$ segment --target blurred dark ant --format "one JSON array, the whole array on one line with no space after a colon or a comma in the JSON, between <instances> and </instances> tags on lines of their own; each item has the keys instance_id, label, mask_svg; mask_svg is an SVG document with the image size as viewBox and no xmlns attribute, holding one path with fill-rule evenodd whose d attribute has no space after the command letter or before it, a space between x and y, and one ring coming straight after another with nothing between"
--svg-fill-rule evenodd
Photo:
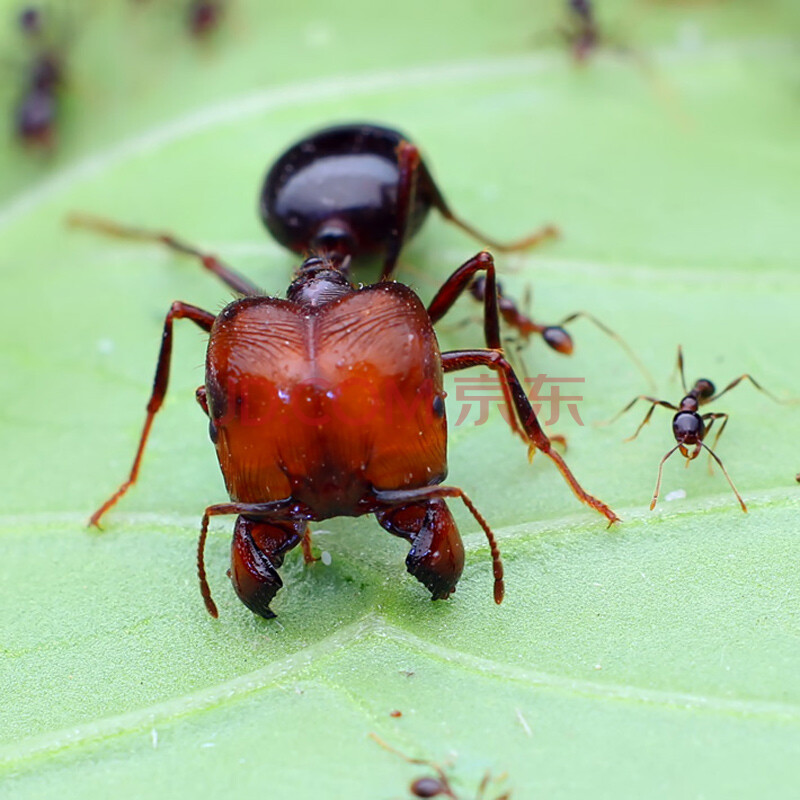
<instances>
[{"instance_id":1,"label":"blurred dark ant","mask_svg":"<svg viewBox=\"0 0 800 800\"><path fill-rule=\"evenodd\" d=\"M218 27L224 12L224 3L220 0L191 0L186 13L186 23L189 31L195 38L202 38L207 36Z\"/></svg>"},{"instance_id":2,"label":"blurred dark ant","mask_svg":"<svg viewBox=\"0 0 800 800\"><path fill-rule=\"evenodd\" d=\"M700 415L698 408L713 402L746 379L757 389L777 403L796 403L794 399L782 400L763 388L748 372L732 380L722 391L717 392L713 382L705 378L698 379L691 388L687 390L682 350L679 345L676 367L680 374L682 387L685 395L677 406L667 401L644 395L640 395L635 398L606 424L610 424L633 407L639 399L652 403L644 418L632 436L624 441L632 441L649 421L656 406L661 406L675 411L672 422L672 430L677 445L667 452L660 462L655 490L650 506L651 511L655 508L660 490L664 463L678 450L686 459L686 466L699 455L703 448L709 453L709 471L713 472L712 459L720 466L744 513L748 511L746 505L724 466L714 450L726 426L729 415L723 412L710 412ZM716 420L722 420L711 448L703 442Z\"/></svg>"},{"instance_id":3,"label":"blurred dark ant","mask_svg":"<svg viewBox=\"0 0 800 800\"><path fill-rule=\"evenodd\" d=\"M571 49L576 62L583 63L588 57L601 43L601 37L591 0L567 0L567 17L563 26L558 30Z\"/></svg>"},{"instance_id":4,"label":"blurred dark ant","mask_svg":"<svg viewBox=\"0 0 800 800\"><path fill-rule=\"evenodd\" d=\"M459 796L455 793L445 770L439 765L429 760L410 757L389 745L374 733L369 733L370 737L380 746L411 764L427 767L435 772L435 776L424 776L416 779L409 785L409 791L414 798L428 798L445 797L454 800L460 800ZM491 784L500 784L506 779L504 774L493 780L488 771L479 783L475 800L484 800L487 790ZM500 794L495 796L493 800L510 800L512 791L507 790Z\"/></svg>"},{"instance_id":5,"label":"blurred dark ant","mask_svg":"<svg viewBox=\"0 0 800 800\"><path fill-rule=\"evenodd\" d=\"M49 15L35 5L23 9L18 16L18 27L26 41L26 45L31 54L25 69L26 75L23 93L14 110L14 124L16 136L23 144L51 149L54 144L55 133L59 112L60 96L66 82L63 46L56 43L56 27Z\"/></svg>"}]
</instances>

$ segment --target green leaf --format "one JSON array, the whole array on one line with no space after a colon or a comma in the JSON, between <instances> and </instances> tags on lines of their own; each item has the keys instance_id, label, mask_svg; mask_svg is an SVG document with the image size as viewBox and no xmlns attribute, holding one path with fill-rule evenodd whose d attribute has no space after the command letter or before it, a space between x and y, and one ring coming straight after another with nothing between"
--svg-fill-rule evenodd
<instances>
[{"instance_id":1,"label":"green leaf","mask_svg":"<svg viewBox=\"0 0 800 800\"><path fill-rule=\"evenodd\" d=\"M140 480L97 532L85 529L86 517L126 475L144 416L164 313L175 298L218 310L229 294L195 265L158 250L66 230L63 216L74 209L172 231L221 254L272 293L283 292L296 260L267 239L254 213L259 181L274 156L309 130L336 120L371 119L407 130L421 146L453 207L487 232L510 239L550 220L563 228L563 240L524 256L500 258L505 293L521 299L533 287L535 316L548 324L583 308L624 335L659 381L658 395L677 402L681 387L668 380L678 342L684 346L689 380L704 374L721 386L746 371L782 397L800 395L796 348L800 335L797 224L800 179L795 6L786 3L608 3L602 20L634 53L604 52L577 68L553 36L560 4L417 2L384 8L365 2L297 4L297 9L239 0L213 40L203 46L183 36L178 8L152 2L71 6L77 25L58 151L49 157L23 152L8 137L0 153L0 279L3 288L0 513L0 773L8 796L218 797L233 791L285 798L399 798L425 770L378 747L369 732L416 758L446 762L458 795L471 799L484 772L506 773L515 797L794 797L800 779L800 573L797 407L776 405L745 384L718 403L732 418L717 450L751 509L743 515L720 471L709 476L702 458L684 470L678 456L666 465L660 506L647 510L659 460L672 444L668 411L660 408L635 442L624 444L646 408L596 428L649 386L614 343L586 322L575 323L576 353L568 360L535 343L518 354L527 374L582 378L579 427L563 407L554 430L569 437L568 461L585 487L612 505L625 520L613 529L576 501L546 457L530 464L495 408L486 424L455 426L457 386L450 382L450 482L466 490L498 535L506 567L507 600L493 605L488 547L472 518L453 505L468 548L466 571L452 600L434 603L403 567L406 548L368 518L319 524L314 545L332 558L305 568L298 552L287 557L275 621L258 620L237 601L225 577L231 519L214 522L206 559L221 618L207 617L196 587L194 549L202 508L226 497L193 390L202 380L203 336L178 326L169 398L155 425ZM426 299L479 246L435 218L406 250L400 275ZM475 306L465 300L440 327L444 348L482 345ZM22 76L5 73L0 97L10 109ZM16 48L10 26L1 39Z\"/></svg>"}]
</instances>

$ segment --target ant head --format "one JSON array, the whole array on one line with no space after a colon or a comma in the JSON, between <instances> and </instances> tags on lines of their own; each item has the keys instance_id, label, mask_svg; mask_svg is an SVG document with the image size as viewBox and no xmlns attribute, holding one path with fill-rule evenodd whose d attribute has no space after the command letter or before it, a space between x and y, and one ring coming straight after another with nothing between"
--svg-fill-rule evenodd
<instances>
[{"instance_id":1,"label":"ant head","mask_svg":"<svg viewBox=\"0 0 800 800\"><path fill-rule=\"evenodd\" d=\"M410 789L411 793L416 797L421 798L429 798L436 797L446 792L447 788L440 779L431 777L424 777L416 780L411 784Z\"/></svg>"},{"instance_id":2,"label":"ant head","mask_svg":"<svg viewBox=\"0 0 800 800\"><path fill-rule=\"evenodd\" d=\"M571 336L562 326L549 326L542 329L542 336L545 342L553 349L562 354L569 355L573 352L574 344Z\"/></svg>"},{"instance_id":3,"label":"ant head","mask_svg":"<svg viewBox=\"0 0 800 800\"><path fill-rule=\"evenodd\" d=\"M353 232L345 222L335 219L325 221L315 234L311 242L311 251L324 255L337 254L343 256L354 253L357 245Z\"/></svg>"},{"instance_id":4,"label":"ant head","mask_svg":"<svg viewBox=\"0 0 800 800\"><path fill-rule=\"evenodd\" d=\"M187 22L190 33L197 37L201 37L211 32L219 22L222 12L221 4L213 0L194 0L189 7L187 17Z\"/></svg>"},{"instance_id":5,"label":"ant head","mask_svg":"<svg viewBox=\"0 0 800 800\"><path fill-rule=\"evenodd\" d=\"M710 380L703 378L696 380L695 387L701 400L707 400L713 396L715 392L715 386Z\"/></svg>"},{"instance_id":6,"label":"ant head","mask_svg":"<svg viewBox=\"0 0 800 800\"><path fill-rule=\"evenodd\" d=\"M685 455L683 445L694 445L701 441L705 430L705 425L700 415L693 411L685 410L678 413L674 416L672 426L675 439L681 446L681 452Z\"/></svg>"},{"instance_id":7,"label":"ant head","mask_svg":"<svg viewBox=\"0 0 800 800\"><path fill-rule=\"evenodd\" d=\"M35 36L41 33L42 29L42 14L40 9L35 6L27 6L20 11L18 18L19 27L24 34L31 36Z\"/></svg>"}]
</instances>

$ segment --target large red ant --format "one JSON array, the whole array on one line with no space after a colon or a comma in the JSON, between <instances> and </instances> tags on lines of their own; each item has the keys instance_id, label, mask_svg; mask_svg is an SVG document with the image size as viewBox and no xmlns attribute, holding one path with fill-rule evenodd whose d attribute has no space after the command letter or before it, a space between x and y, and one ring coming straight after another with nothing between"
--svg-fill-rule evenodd
<instances>
[{"instance_id":1,"label":"large red ant","mask_svg":"<svg viewBox=\"0 0 800 800\"><path fill-rule=\"evenodd\" d=\"M174 320L187 318L209 334L205 381L196 398L209 419L210 433L231 500L205 509L198 547L198 574L207 610L218 616L206 579L203 554L210 516L236 514L230 575L239 598L254 612L268 618L275 615L268 606L282 584L278 571L287 551L301 543L306 561L311 560L308 521L372 513L386 530L411 543L406 569L441 600L454 591L464 565L463 544L444 498L461 498L488 538L493 561L495 602L501 603L504 592L502 560L490 528L461 488L441 485L447 472L443 373L482 366L498 373L512 428L528 445L530 456L539 449L553 461L576 496L612 523L619 519L609 507L583 489L540 426L519 379L502 351L494 260L488 252L479 253L453 272L426 309L412 289L391 280L402 243L418 229L431 205L469 231L473 230L451 214L414 146L386 128L352 127L334 129L313 139L314 147L294 148L279 160L266 179L261 204L265 223L280 242L307 255L288 288L286 300L269 297L214 256L168 235L74 215L71 222L112 236L156 242L193 257L241 296L216 315L185 302L174 302L165 319L161 349L144 426L129 477L90 518L95 526L136 480L151 426L167 392ZM486 348L440 352L433 328L479 273L485 275L484 334ZM379 283L358 288L348 278L352 257L383 254L383 277ZM551 233L547 230L525 240L526 246ZM306 175L308 181L298 187L290 178Z\"/></svg>"},{"instance_id":2,"label":"large red ant","mask_svg":"<svg viewBox=\"0 0 800 800\"><path fill-rule=\"evenodd\" d=\"M677 445L667 452L660 462L656 486L650 505L652 511L655 507L659 496L664 464L678 449L686 459L686 466L705 449L709 455L709 470L712 465L712 459L720 466L744 513L748 511L746 505L721 461L714 451L730 416L723 412L699 413L699 408L716 400L745 380L749 381L755 388L778 403L794 402L780 399L765 389L748 372L732 380L722 391L717 392L714 383L705 378L700 378L688 390L685 378L682 348L678 346L677 367L685 395L677 406L667 401L644 395L637 396L606 424L610 424L633 407L640 399L652 403L644 418L632 436L624 441L633 441L649 421L657 405L676 411L672 421L672 431ZM712 447L708 447L704 441L717 419L722 421L716 433Z\"/></svg>"}]
</instances>

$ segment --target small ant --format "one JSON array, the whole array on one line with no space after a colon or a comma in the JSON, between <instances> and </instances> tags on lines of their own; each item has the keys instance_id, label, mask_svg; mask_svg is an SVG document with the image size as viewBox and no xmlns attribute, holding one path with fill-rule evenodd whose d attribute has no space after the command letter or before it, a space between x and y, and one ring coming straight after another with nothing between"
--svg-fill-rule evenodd
<instances>
[{"instance_id":1,"label":"small ant","mask_svg":"<svg viewBox=\"0 0 800 800\"><path fill-rule=\"evenodd\" d=\"M565 26L560 28L560 32L571 49L573 56L578 63L584 63L589 56L601 44L601 37L591 0L567 0L567 20Z\"/></svg>"},{"instance_id":2,"label":"small ant","mask_svg":"<svg viewBox=\"0 0 800 800\"><path fill-rule=\"evenodd\" d=\"M487 251L470 258L446 280L427 308L410 288L391 279L403 241L418 229L432 204L452 217L414 146L386 129L350 126L330 130L281 157L266 178L260 206L266 225L280 243L305 255L283 299L267 296L257 286L213 256L168 234L128 227L93 217L73 215L69 222L110 236L158 243L194 258L240 296L217 315L183 302L174 302L166 315L152 392L130 475L89 519L95 526L136 481L151 427L168 389L174 319L189 319L209 335L204 382L195 397L209 420L209 431L231 501L205 508L198 545L198 575L207 611L217 616L206 577L203 553L210 517L236 514L230 573L238 598L257 615L274 617L269 605L283 583L277 571L287 551L301 543L306 561L312 561L308 523L339 516L374 514L381 527L411 544L406 567L438 600L452 595L464 566L464 547L445 498L460 498L486 535L492 554L495 603L504 596L503 566L493 532L461 488L441 485L447 474L447 428L443 374L479 366L497 372L511 429L525 441L531 458L538 449L552 460L576 497L612 523L619 519L607 505L584 490L542 429L527 396L501 345L495 263ZM478 274L484 274L484 348L441 352L433 329ZM383 254L382 281L358 287L348 278L352 258Z\"/></svg>"},{"instance_id":3,"label":"small ant","mask_svg":"<svg viewBox=\"0 0 800 800\"><path fill-rule=\"evenodd\" d=\"M398 756L410 764L427 767L435 772L435 776L426 776L415 779L409 786L409 791L414 798L425 798L446 797L452 800L459 800L459 796L454 791L444 768L434 762L424 759L410 757L387 743L374 733L370 733L370 738L386 750ZM505 775L500 775L497 779L492 779L491 773L487 771L480 782L474 800L483 800L490 785L495 784L499 790L499 784L505 781ZM511 800L511 790L504 790L502 794L496 795L494 800Z\"/></svg>"},{"instance_id":4,"label":"small ant","mask_svg":"<svg viewBox=\"0 0 800 800\"><path fill-rule=\"evenodd\" d=\"M195 37L200 38L207 36L219 25L224 11L224 3L220 0L191 0L187 10L186 21L189 32Z\"/></svg>"},{"instance_id":5,"label":"small ant","mask_svg":"<svg viewBox=\"0 0 800 800\"><path fill-rule=\"evenodd\" d=\"M640 400L652 403L644 418L632 436L624 441L632 441L649 421L656 406L661 406L675 411L672 422L673 435L678 444L667 452L660 462L656 486L650 506L651 511L655 508L659 495L664 464L678 449L686 459L686 466L705 449L709 455L709 471L712 471L712 459L720 466L744 513L748 511L746 505L721 461L714 451L730 416L723 412L709 412L701 415L697 409L716 400L746 379L757 389L777 403L793 402L781 400L764 388L750 375L745 373L733 380L721 391L717 392L714 383L705 378L700 378L687 390L682 349L679 345L676 369L680 372L681 382L685 395L677 406L667 401L640 394L606 424L611 424ZM712 448L708 447L704 440L716 421L721 419L722 423L717 431Z\"/></svg>"},{"instance_id":6,"label":"small ant","mask_svg":"<svg viewBox=\"0 0 800 800\"><path fill-rule=\"evenodd\" d=\"M33 56L27 68L26 87L15 111L15 133L24 144L50 149L54 143L54 132L59 110L59 96L65 81L65 73L63 59L52 42L48 40L48 27L42 11L38 8L31 6L19 13L18 24L20 30L33 50Z\"/></svg>"}]
</instances>

